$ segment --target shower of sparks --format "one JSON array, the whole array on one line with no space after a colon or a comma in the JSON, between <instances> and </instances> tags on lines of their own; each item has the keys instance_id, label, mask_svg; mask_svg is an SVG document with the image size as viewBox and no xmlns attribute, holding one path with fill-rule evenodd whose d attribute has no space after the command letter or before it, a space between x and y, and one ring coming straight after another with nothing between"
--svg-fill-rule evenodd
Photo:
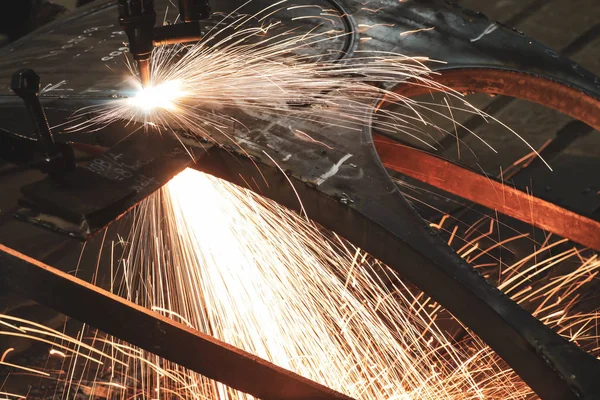
<instances>
[{"instance_id":1,"label":"shower of sparks","mask_svg":"<svg viewBox=\"0 0 600 400\"><path fill-rule=\"evenodd\" d=\"M468 333L457 343L436 322L452 318L430 299L402 283L387 267L336 235L322 231L306 219L257 194L192 170L186 170L135 210L132 230L123 258L113 269L115 291L132 301L358 399L531 399L531 390L482 342ZM55 361L63 364L55 370L4 362L14 371L55 379L64 399L80 392L107 399L120 398L244 399L252 398L125 343L85 328L75 337L16 317L0 316L3 328L0 335L26 338L47 344ZM542 257L565 240L549 241L530 256L501 267L497 283L501 288L548 325L597 356L600 350L596 330L598 315L577 313L573 308L581 288L592 281L600 269L598 256L586 257L576 248ZM431 223L442 231L452 231L458 253L473 263L489 258L491 249L527 235L486 246L485 241L492 240L495 220L484 220L464 229L465 234L458 237L452 225L461 223L448 216ZM535 284L541 274L564 263L578 261L578 267ZM480 270L492 271L494 266L477 263Z\"/></svg>"},{"instance_id":2,"label":"shower of sparks","mask_svg":"<svg viewBox=\"0 0 600 400\"><path fill-rule=\"evenodd\" d=\"M472 375L480 358L471 358L452 346L426 314L418 313L409 320L411 299L398 288L385 288L382 284L390 279L384 275L378 276L369 266L371 261L360 251L343 242L328 239L303 218L253 193L188 169L172 181L162 193L145 203L136 216L130 251L123 266L127 274L122 286L130 299L140 299L139 288L146 287L146 307L176 311L177 317L166 311L165 316L186 321L195 328L316 381L360 399L398 398L415 399L452 399L462 392L477 397L485 394ZM190 381L199 384L193 390L203 390L201 398L248 398L208 379L188 373ZM501 392L508 399L511 391L504 387ZM492 354L484 351L483 360ZM168 369L179 370L174 364Z\"/></svg>"},{"instance_id":3,"label":"shower of sparks","mask_svg":"<svg viewBox=\"0 0 600 400\"><path fill-rule=\"evenodd\" d=\"M296 56L293 52L329 39L317 34L298 35L290 30L252 44L239 44L265 34L274 27L244 28L216 44L209 40L193 46L162 47L155 50L152 59L152 83L148 89L139 89L133 98L110 101L98 108L81 110L98 113L92 119L74 125L71 129L85 129L101 127L117 120L137 121L159 127L164 130L183 130L196 136L218 140L233 140L227 130L234 119L229 115L236 115L243 127L244 119L259 115L264 118L285 116L300 121L314 121L351 130L360 130L378 102L384 97L390 102L401 106L402 111L390 112L383 110L377 116L376 123L379 130L407 134L433 147L418 135L418 126L429 124L417 111L427 106L375 85L379 83L393 86L414 77L417 85L439 86L425 77L431 72L424 64L428 59L391 54L355 58L351 64L319 61L320 56Z\"/></svg>"},{"instance_id":4,"label":"shower of sparks","mask_svg":"<svg viewBox=\"0 0 600 400\"><path fill-rule=\"evenodd\" d=\"M443 92L462 103L461 111L479 115L487 120L494 119L466 102L463 95L434 81L428 65L441 62L426 57L402 55L398 53L356 50L350 59L337 60L344 54L335 54L336 40L343 40L352 33L334 30L322 31L323 25L332 22L316 22L308 32L300 32L298 28L289 28L281 21L272 22L271 17L281 10L298 8L282 0L252 15L240 14L244 7L225 17L196 45L161 46L154 50L151 59L151 85L145 89L136 81L137 93L132 98L112 100L102 105L80 110L76 115L90 114L91 118L75 118L71 123L70 130L98 129L116 121L135 121L167 131L183 132L224 144L236 141L230 125L234 124L243 136L246 121L260 118L265 121L283 117L292 121L313 121L323 125L349 130L361 130L368 124L380 132L409 136L433 150L436 146L425 132L427 126L433 127L447 135L454 135L422 115L426 112L438 119L453 120L446 114L444 105L416 101L393 90L400 85L415 85ZM384 99L387 105L394 105L394 111L376 106ZM457 126L479 138L474 132L457 122ZM328 54L315 54L317 48L327 48ZM504 126L516 135L534 152L533 148L515 132ZM322 10L321 15L328 15L334 10ZM314 22L318 15L305 17ZM495 151L489 144L480 139L486 146ZM133 74L136 68L130 65Z\"/></svg>"}]
</instances>

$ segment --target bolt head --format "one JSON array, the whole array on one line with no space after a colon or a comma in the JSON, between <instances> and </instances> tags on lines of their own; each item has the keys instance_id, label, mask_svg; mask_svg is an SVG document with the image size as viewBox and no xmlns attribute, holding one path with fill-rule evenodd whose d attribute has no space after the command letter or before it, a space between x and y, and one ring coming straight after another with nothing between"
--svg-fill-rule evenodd
<instances>
[{"instance_id":1,"label":"bolt head","mask_svg":"<svg viewBox=\"0 0 600 400\"><path fill-rule=\"evenodd\" d=\"M12 79L11 85L11 89L18 95L22 97L26 95L38 95L40 88L40 77L36 74L34 70L30 69L21 69L13 74Z\"/></svg>"}]
</instances>

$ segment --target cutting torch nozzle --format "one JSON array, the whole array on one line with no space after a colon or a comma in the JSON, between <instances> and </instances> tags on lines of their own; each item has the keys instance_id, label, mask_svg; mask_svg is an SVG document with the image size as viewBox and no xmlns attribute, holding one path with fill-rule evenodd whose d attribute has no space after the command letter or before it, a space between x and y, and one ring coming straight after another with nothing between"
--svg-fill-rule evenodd
<instances>
[{"instance_id":1,"label":"cutting torch nozzle","mask_svg":"<svg viewBox=\"0 0 600 400\"><path fill-rule=\"evenodd\" d=\"M139 76L143 88L150 86L150 64L149 59L144 59L142 60L137 60L137 64L138 68Z\"/></svg>"},{"instance_id":2,"label":"cutting torch nozzle","mask_svg":"<svg viewBox=\"0 0 600 400\"><path fill-rule=\"evenodd\" d=\"M184 23L155 27L156 17L153 0L118 0L119 22L128 37L129 43L129 50L137 64L140 79L143 87L149 86L151 73L150 68L150 56L154 47L173 44L197 42L202 39L202 32L199 20L210 16L210 8L207 0L180 0L180 13Z\"/></svg>"}]
</instances>

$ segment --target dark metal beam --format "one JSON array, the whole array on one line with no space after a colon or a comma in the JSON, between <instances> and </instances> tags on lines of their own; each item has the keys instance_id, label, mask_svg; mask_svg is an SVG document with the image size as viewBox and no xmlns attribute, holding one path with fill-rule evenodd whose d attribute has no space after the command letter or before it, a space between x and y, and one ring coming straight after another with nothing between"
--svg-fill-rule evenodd
<instances>
[{"instance_id":1,"label":"dark metal beam","mask_svg":"<svg viewBox=\"0 0 600 400\"><path fill-rule=\"evenodd\" d=\"M264 400L352 400L351 398L275 365L258 357L180 324L72 276L26 256L0 244L0 288L31 299L128 342L219 382Z\"/></svg>"}]
</instances>

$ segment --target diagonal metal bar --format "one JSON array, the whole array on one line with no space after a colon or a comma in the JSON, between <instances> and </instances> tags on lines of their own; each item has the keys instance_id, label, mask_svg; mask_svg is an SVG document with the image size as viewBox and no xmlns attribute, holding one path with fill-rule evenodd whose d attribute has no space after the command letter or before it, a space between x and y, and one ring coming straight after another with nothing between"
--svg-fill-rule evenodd
<instances>
[{"instance_id":1,"label":"diagonal metal bar","mask_svg":"<svg viewBox=\"0 0 600 400\"><path fill-rule=\"evenodd\" d=\"M0 288L31 299L151 352L224 384L264 400L352 400L351 398L271 363L265 360L180 324L40 262L0 244Z\"/></svg>"},{"instance_id":2,"label":"diagonal metal bar","mask_svg":"<svg viewBox=\"0 0 600 400\"><path fill-rule=\"evenodd\" d=\"M571 240L596 250L600 250L600 223L521 191L467 169L458 165L422 151L401 144L383 136L373 134L374 142L381 160L385 167L423 182L450 193L501 213Z\"/></svg>"}]
</instances>

